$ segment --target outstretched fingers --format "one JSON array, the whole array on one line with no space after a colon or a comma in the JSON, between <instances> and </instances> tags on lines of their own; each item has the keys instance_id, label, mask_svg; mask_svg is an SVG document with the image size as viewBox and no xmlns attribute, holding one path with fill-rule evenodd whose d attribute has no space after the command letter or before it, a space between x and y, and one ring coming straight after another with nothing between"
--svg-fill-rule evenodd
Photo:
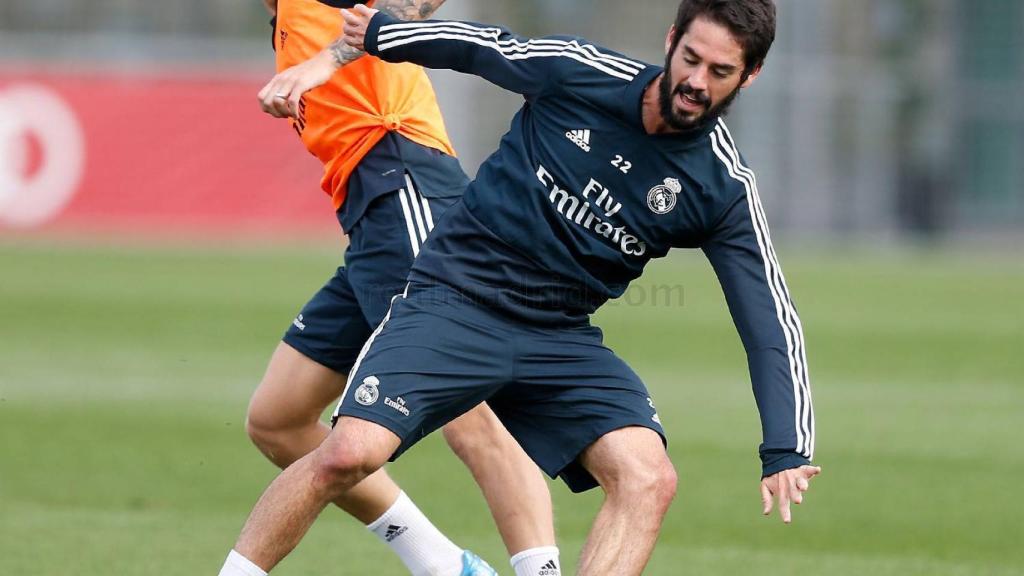
<instances>
[{"instance_id":1,"label":"outstretched fingers","mask_svg":"<svg viewBox=\"0 0 1024 576\"><path fill-rule=\"evenodd\" d=\"M785 478L779 478L777 485L778 489L779 511L781 517L784 523L788 524L792 522L792 516L790 506L791 498L790 489L790 485Z\"/></svg>"},{"instance_id":2,"label":"outstretched fingers","mask_svg":"<svg viewBox=\"0 0 1024 576\"><path fill-rule=\"evenodd\" d=\"M786 482L790 498L793 503L798 504L802 504L802 492L799 488L799 480L802 479L802 476L790 474L786 476Z\"/></svg>"},{"instance_id":3,"label":"outstretched fingers","mask_svg":"<svg viewBox=\"0 0 1024 576\"><path fill-rule=\"evenodd\" d=\"M762 513L767 516L771 513L775 505L775 499L778 499L778 509L781 519L787 524L792 522L791 502L800 505L804 499L804 493L810 489L810 479L821 473L821 467L805 465L798 468L785 470L762 479L760 487L762 503Z\"/></svg>"},{"instance_id":4,"label":"outstretched fingers","mask_svg":"<svg viewBox=\"0 0 1024 576\"><path fill-rule=\"evenodd\" d=\"M763 515L767 516L771 513L773 506L773 497L766 481L762 481L760 486L763 508Z\"/></svg>"}]
</instances>

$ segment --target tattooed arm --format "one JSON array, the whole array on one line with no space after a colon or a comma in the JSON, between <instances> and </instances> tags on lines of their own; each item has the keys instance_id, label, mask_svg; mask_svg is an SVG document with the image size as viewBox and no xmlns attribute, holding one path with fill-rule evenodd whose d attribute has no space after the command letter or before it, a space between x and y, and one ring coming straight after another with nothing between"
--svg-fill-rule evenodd
<instances>
[{"instance_id":1,"label":"tattooed arm","mask_svg":"<svg viewBox=\"0 0 1024 576\"><path fill-rule=\"evenodd\" d=\"M339 68L357 59L366 53L361 50L354 48L345 43L343 34L313 58L281 72L268 82L258 94L262 110L273 116L281 118L296 116L300 98L307 91L326 83ZM398 19L410 21L429 19L446 0L377 0L373 7Z\"/></svg>"},{"instance_id":2,"label":"tattooed arm","mask_svg":"<svg viewBox=\"0 0 1024 576\"><path fill-rule=\"evenodd\" d=\"M395 18L406 21L425 20L429 19L438 8L443 4L445 0L379 0L375 3L374 8Z\"/></svg>"},{"instance_id":3,"label":"tattooed arm","mask_svg":"<svg viewBox=\"0 0 1024 576\"><path fill-rule=\"evenodd\" d=\"M409 21L427 20L446 0L379 0L374 4L373 8L400 20ZM342 35L327 47L339 68L365 54L366 53L345 43Z\"/></svg>"}]
</instances>

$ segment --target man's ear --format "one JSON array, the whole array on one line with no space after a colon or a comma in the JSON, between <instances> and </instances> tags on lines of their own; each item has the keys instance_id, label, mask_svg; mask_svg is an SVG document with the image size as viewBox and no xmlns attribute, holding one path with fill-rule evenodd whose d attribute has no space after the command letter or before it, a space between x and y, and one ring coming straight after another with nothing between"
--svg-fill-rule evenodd
<instances>
[{"instance_id":1,"label":"man's ear","mask_svg":"<svg viewBox=\"0 0 1024 576\"><path fill-rule=\"evenodd\" d=\"M669 30L666 36L665 41L665 54L668 55L671 50L672 46L672 42L675 35L675 29L674 24Z\"/></svg>"},{"instance_id":2,"label":"man's ear","mask_svg":"<svg viewBox=\"0 0 1024 576\"><path fill-rule=\"evenodd\" d=\"M741 84L740 88L746 88L751 85L758 76L762 69L762 65L759 64L745 79Z\"/></svg>"}]
</instances>

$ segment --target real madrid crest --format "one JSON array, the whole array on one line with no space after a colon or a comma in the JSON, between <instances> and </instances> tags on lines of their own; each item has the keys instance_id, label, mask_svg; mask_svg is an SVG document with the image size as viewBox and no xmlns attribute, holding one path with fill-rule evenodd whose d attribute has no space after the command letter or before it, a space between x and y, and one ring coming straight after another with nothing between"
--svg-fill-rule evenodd
<instances>
[{"instance_id":1,"label":"real madrid crest","mask_svg":"<svg viewBox=\"0 0 1024 576\"><path fill-rule=\"evenodd\" d=\"M379 379L374 376L369 376L364 378L361 385L355 390L354 395L355 400L360 404L367 406L374 404L377 400L379 395L378 387L380 383Z\"/></svg>"},{"instance_id":2,"label":"real madrid crest","mask_svg":"<svg viewBox=\"0 0 1024 576\"><path fill-rule=\"evenodd\" d=\"M649 192L647 197L649 209L658 214L665 214L671 211L675 206L677 202L677 195L682 191L682 187L679 181L674 178L665 178L663 183L652 188Z\"/></svg>"}]
</instances>

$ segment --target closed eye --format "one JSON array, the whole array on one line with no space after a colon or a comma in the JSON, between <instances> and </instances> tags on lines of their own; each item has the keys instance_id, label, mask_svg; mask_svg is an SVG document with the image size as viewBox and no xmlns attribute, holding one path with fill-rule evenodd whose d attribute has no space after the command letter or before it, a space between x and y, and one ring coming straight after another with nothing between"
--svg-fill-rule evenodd
<instances>
[{"instance_id":1,"label":"closed eye","mask_svg":"<svg viewBox=\"0 0 1024 576\"><path fill-rule=\"evenodd\" d=\"M724 79L727 78L734 73L736 69L731 66L717 66L712 68L712 72L714 76L720 79Z\"/></svg>"}]
</instances>

